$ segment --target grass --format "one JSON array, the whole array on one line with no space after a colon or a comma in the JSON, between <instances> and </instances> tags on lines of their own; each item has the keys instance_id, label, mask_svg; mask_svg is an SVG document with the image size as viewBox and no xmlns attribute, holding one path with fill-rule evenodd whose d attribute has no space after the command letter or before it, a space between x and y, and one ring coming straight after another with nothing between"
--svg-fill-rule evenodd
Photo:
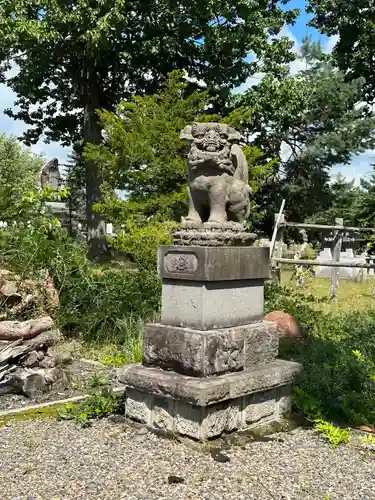
<instances>
[{"instance_id":1,"label":"grass","mask_svg":"<svg viewBox=\"0 0 375 500\"><path fill-rule=\"evenodd\" d=\"M282 357L300 362L303 366L303 372L296 385L294 393L295 407L311 420L333 421L344 426L356 427L363 425L372 426L375 421L375 306L375 280L370 278L361 282L347 281L341 280L334 303L330 302L330 279L314 278L307 280L304 286L295 293L296 284L291 278L291 270L286 270L282 275L283 288L268 286L266 300L267 311L283 310L291 314L303 325L308 336L305 343L281 342L280 347Z\"/></svg>"},{"instance_id":2,"label":"grass","mask_svg":"<svg viewBox=\"0 0 375 500\"><path fill-rule=\"evenodd\" d=\"M314 277L306 287L299 289L303 294L313 296L315 300L313 305L314 309L337 314L348 312L365 312L374 310L375 296L375 279L371 277L361 282L357 282L350 280L340 280L335 300L331 303L330 298L330 279L318 278ZM293 271L289 269L283 269L281 275L282 284L295 287L292 277Z\"/></svg>"},{"instance_id":3,"label":"grass","mask_svg":"<svg viewBox=\"0 0 375 500\"><path fill-rule=\"evenodd\" d=\"M142 357L142 339L141 334L137 339L133 339L125 345L102 341L98 342L90 342L82 340L74 339L62 341L56 348L57 352L71 355L74 359L86 359L99 362L105 366L114 366L112 367L122 366L125 364L140 362Z\"/></svg>"},{"instance_id":4,"label":"grass","mask_svg":"<svg viewBox=\"0 0 375 500\"><path fill-rule=\"evenodd\" d=\"M105 366L114 367L120 367L126 364L141 362L142 358L142 342L144 323L140 318L135 318L130 317L120 319L121 327L116 334L110 334L106 337L91 341L86 339L84 335L73 338L68 337L62 340L56 347L56 351L61 354L67 354L76 359L86 359L98 362ZM149 322L157 321L158 315L156 314L148 319Z\"/></svg>"}]
</instances>

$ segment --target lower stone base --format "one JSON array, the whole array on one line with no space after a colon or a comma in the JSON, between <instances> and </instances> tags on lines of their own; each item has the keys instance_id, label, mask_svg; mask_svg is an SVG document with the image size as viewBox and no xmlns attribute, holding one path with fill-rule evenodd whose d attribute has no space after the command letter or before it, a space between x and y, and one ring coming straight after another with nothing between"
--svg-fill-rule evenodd
<instances>
[{"instance_id":1,"label":"lower stone base","mask_svg":"<svg viewBox=\"0 0 375 500\"><path fill-rule=\"evenodd\" d=\"M250 429L277 420L291 411L291 385L295 376L301 370L299 364L279 360L257 369L202 379L180 375L175 373L141 366L129 367L120 378L128 385L126 392L125 413L126 417L144 424L148 427L182 435L198 440L205 440L219 436L223 433Z\"/></svg>"}]
</instances>

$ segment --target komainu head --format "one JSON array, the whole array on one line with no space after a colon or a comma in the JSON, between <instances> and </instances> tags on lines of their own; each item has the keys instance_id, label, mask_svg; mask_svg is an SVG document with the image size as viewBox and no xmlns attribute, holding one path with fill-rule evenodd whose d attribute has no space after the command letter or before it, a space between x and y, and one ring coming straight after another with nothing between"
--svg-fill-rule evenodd
<instances>
[{"instance_id":1,"label":"komainu head","mask_svg":"<svg viewBox=\"0 0 375 500\"><path fill-rule=\"evenodd\" d=\"M240 134L227 124L215 123L195 123L184 128L180 134L180 138L194 144L197 149L210 153L220 153L223 149L227 147L232 143L240 139Z\"/></svg>"}]
</instances>

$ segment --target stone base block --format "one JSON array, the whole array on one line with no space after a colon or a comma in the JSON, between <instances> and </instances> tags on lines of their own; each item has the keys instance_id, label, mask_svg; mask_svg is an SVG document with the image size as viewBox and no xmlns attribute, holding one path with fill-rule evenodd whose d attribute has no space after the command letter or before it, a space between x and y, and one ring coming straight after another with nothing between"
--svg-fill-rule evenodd
<instances>
[{"instance_id":1,"label":"stone base block","mask_svg":"<svg viewBox=\"0 0 375 500\"><path fill-rule=\"evenodd\" d=\"M182 435L198 440L205 440L219 436L223 433L250 429L279 419L290 411L291 403L291 385L296 375L301 369L300 364L278 360L258 369L203 379L195 378L137 365L128 367L119 378L127 385L125 408L125 414L128 418L143 423L149 427Z\"/></svg>"},{"instance_id":2,"label":"stone base block","mask_svg":"<svg viewBox=\"0 0 375 500\"><path fill-rule=\"evenodd\" d=\"M265 247L254 247L244 246L238 247L222 246L218 247L196 246L185 246L172 245L168 246L160 246L158 253L158 269L159 275L164 279L200 281L228 281L269 279L269 248Z\"/></svg>"},{"instance_id":3,"label":"stone base block","mask_svg":"<svg viewBox=\"0 0 375 500\"><path fill-rule=\"evenodd\" d=\"M275 360L278 353L278 342L279 336L276 325L271 322L262 321L258 323L214 330L197 330L160 324L146 324L143 342L143 364L149 366L156 366L166 370L173 370L177 373L200 377L204 377L249 369Z\"/></svg>"},{"instance_id":4,"label":"stone base block","mask_svg":"<svg viewBox=\"0 0 375 500\"><path fill-rule=\"evenodd\" d=\"M163 324L204 330L242 325L262 320L264 313L264 280L210 281L199 282L170 279L163 279L162 290L162 303L161 320Z\"/></svg>"}]
</instances>

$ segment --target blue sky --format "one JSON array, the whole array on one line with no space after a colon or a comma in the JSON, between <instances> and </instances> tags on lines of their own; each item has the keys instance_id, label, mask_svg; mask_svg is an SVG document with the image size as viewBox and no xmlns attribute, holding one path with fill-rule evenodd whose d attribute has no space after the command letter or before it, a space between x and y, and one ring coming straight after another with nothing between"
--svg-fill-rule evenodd
<instances>
[{"instance_id":1,"label":"blue sky","mask_svg":"<svg viewBox=\"0 0 375 500\"><path fill-rule=\"evenodd\" d=\"M295 43L297 48L303 37L308 34L311 34L314 40L320 40L327 51L331 50L335 40L329 40L326 36L322 35L316 30L307 26L310 18L304 10L305 4L305 0L290 0L289 4L284 8L299 8L301 13L294 26L288 26L283 30L283 34L289 36ZM4 85L0 85L0 133L5 133L18 136L26 129L26 125L20 121L16 121L4 115L3 108L11 107L16 98L12 90ZM357 178L368 176L371 172L371 164L375 162L375 151L369 151L355 157L350 165L338 165L332 169L332 177L335 177L341 171L347 178ZM46 144L41 141L32 148L35 153L42 154L48 159L53 157L57 157L61 163L67 163L70 150L56 143ZM248 83L241 86L242 91L251 82L246 82ZM298 61L292 69L298 71Z\"/></svg>"}]
</instances>

